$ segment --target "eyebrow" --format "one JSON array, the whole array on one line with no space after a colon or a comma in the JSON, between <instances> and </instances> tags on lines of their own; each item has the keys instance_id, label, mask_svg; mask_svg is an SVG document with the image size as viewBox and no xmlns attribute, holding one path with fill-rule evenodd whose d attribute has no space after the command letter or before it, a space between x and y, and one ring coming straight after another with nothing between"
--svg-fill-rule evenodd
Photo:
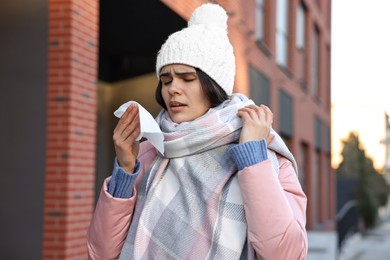
<instances>
[{"instance_id":1,"label":"eyebrow","mask_svg":"<svg viewBox=\"0 0 390 260\"><path fill-rule=\"evenodd\" d=\"M183 72L175 72L176 75L181 76L192 75L196 75L196 71L185 71ZM160 77L170 77L172 76L171 72L164 72L166 73L162 73L161 72Z\"/></svg>"}]
</instances>

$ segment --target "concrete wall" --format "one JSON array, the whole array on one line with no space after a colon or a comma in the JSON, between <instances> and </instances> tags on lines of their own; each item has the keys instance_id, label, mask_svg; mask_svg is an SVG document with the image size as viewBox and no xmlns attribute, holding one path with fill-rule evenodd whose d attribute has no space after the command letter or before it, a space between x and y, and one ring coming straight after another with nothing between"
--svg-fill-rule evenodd
<instances>
[{"instance_id":1,"label":"concrete wall","mask_svg":"<svg viewBox=\"0 0 390 260\"><path fill-rule=\"evenodd\" d=\"M0 259L41 259L42 251L42 238L45 148L46 118L47 59L48 3L42 0L6 0L0 2L0 126L0 255Z\"/></svg>"}]
</instances>

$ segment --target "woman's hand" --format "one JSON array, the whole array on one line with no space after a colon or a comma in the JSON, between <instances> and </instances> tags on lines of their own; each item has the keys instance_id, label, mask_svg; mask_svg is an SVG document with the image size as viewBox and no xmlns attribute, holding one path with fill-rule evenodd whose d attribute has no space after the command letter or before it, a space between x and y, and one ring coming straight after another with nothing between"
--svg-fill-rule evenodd
<instances>
[{"instance_id":1,"label":"woman's hand","mask_svg":"<svg viewBox=\"0 0 390 260\"><path fill-rule=\"evenodd\" d=\"M139 150L139 143L136 139L140 133L140 128L139 111L137 105L130 105L120 119L113 133L113 138L114 146L118 162L121 167L127 172L131 173L134 171L136 160Z\"/></svg>"},{"instance_id":2,"label":"woman's hand","mask_svg":"<svg viewBox=\"0 0 390 260\"><path fill-rule=\"evenodd\" d=\"M243 125L240 137L239 143L244 143L250 141L257 141L263 139L265 139L268 144L271 141L273 136L270 135L270 132L273 121L273 115L271 111L267 106L263 105L258 106L254 105L249 105L238 110L237 115L239 117L242 119Z\"/></svg>"}]
</instances>

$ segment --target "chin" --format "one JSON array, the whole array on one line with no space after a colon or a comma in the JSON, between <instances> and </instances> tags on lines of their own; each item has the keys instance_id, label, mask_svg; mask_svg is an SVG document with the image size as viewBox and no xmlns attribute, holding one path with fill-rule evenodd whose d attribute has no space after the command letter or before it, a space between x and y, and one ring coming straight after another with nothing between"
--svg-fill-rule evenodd
<instances>
[{"instance_id":1,"label":"chin","mask_svg":"<svg viewBox=\"0 0 390 260\"><path fill-rule=\"evenodd\" d=\"M189 120L180 119L174 118L171 117L171 119L173 122L178 124L189 121Z\"/></svg>"},{"instance_id":2,"label":"chin","mask_svg":"<svg viewBox=\"0 0 390 260\"><path fill-rule=\"evenodd\" d=\"M174 116L170 115L171 120L175 123L179 124L185 122L193 121L195 119L191 119L176 115L177 116Z\"/></svg>"}]
</instances>

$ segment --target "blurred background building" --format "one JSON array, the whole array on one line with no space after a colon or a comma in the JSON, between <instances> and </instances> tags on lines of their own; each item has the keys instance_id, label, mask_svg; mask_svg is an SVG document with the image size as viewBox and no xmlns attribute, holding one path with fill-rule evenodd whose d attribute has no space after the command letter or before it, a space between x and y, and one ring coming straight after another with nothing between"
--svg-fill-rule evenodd
<instances>
[{"instance_id":1,"label":"blurred background building","mask_svg":"<svg viewBox=\"0 0 390 260\"><path fill-rule=\"evenodd\" d=\"M168 35L184 27L193 10L204 1L198 0L131 1L87 0L27 0L23 1L3 1L0 5L0 73L1 156L0 209L0 258L8 259L87 259L85 235L103 179L110 175L114 157L112 133L117 121L112 113L121 104L129 100L137 100L155 116L160 109L154 100L154 91L157 84L155 73L155 60L157 52ZM215 1L222 5L229 14L229 37L235 49L237 69L234 91L248 94L256 103L269 105L275 116L274 127L282 136L295 156L299 165L299 179L308 197L307 226L309 233L309 251L312 255L333 252L335 245L335 181L331 163L330 135L331 121L330 93L331 9L330 0L262 0L234 1Z\"/></svg>"}]
</instances>

